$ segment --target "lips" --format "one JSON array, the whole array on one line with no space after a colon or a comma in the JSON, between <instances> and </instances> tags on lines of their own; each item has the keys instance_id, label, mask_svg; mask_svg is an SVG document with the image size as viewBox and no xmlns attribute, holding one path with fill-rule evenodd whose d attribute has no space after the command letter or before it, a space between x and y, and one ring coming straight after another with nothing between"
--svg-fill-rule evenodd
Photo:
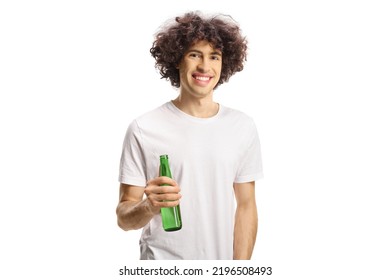
<instances>
[{"instance_id":1,"label":"lips","mask_svg":"<svg viewBox=\"0 0 390 280\"><path fill-rule=\"evenodd\" d=\"M212 78L212 76L206 75L197 74L193 74L192 76L196 81L203 82L209 82Z\"/></svg>"}]
</instances>

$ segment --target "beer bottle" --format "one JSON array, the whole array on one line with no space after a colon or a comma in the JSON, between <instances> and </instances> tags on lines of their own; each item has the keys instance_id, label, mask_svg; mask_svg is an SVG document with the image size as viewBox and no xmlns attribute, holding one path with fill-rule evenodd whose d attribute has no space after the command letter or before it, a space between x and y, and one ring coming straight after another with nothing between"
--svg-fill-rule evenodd
<instances>
[{"instance_id":1,"label":"beer bottle","mask_svg":"<svg viewBox=\"0 0 390 280\"><path fill-rule=\"evenodd\" d=\"M180 205L178 205L174 207L162 207L161 210L162 221L163 227L165 231L176 231L181 229L182 225L180 209ZM169 166L168 155L161 155L160 158L160 164L159 175L161 176L165 176L171 178L172 178L172 176L171 171ZM162 186L167 185L166 183Z\"/></svg>"}]
</instances>

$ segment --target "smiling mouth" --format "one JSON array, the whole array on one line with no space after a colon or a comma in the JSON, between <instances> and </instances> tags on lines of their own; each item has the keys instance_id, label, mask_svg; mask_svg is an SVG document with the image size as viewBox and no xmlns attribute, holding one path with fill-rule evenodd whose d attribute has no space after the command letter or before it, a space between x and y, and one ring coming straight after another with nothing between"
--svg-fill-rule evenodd
<instances>
[{"instance_id":1,"label":"smiling mouth","mask_svg":"<svg viewBox=\"0 0 390 280\"><path fill-rule=\"evenodd\" d=\"M208 81L213 77L205 76L199 76L193 75L193 78L200 81Z\"/></svg>"}]
</instances>

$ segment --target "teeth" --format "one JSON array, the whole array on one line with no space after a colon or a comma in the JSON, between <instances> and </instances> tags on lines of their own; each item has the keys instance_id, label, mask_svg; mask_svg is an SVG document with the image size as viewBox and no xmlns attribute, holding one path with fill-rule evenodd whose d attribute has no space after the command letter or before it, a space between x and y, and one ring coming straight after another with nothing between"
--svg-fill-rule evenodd
<instances>
[{"instance_id":1,"label":"teeth","mask_svg":"<svg viewBox=\"0 0 390 280\"><path fill-rule=\"evenodd\" d=\"M197 80L206 81L210 79L210 77L197 77L199 76L195 77Z\"/></svg>"}]
</instances>

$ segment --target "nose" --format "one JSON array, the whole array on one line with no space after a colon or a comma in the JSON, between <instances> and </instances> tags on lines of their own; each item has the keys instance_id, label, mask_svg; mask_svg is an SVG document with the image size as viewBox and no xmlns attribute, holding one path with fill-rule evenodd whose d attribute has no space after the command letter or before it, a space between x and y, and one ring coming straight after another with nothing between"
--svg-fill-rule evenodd
<instances>
[{"instance_id":1,"label":"nose","mask_svg":"<svg viewBox=\"0 0 390 280\"><path fill-rule=\"evenodd\" d=\"M197 67L199 71L203 72L204 73L208 72L210 69L210 63L208 59L206 58L204 59L202 59L199 63Z\"/></svg>"}]
</instances>

